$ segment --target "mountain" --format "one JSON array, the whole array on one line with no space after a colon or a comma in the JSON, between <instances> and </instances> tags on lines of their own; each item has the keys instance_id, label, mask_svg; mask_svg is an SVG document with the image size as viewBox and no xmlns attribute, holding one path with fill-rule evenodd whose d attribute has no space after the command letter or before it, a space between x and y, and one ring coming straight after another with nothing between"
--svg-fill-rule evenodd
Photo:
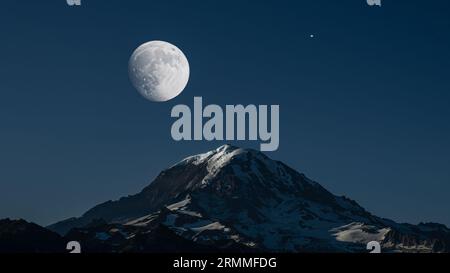
<instances>
[{"instance_id":1,"label":"mountain","mask_svg":"<svg viewBox=\"0 0 450 273\"><path fill-rule=\"evenodd\" d=\"M33 252L48 253L63 252L65 248L63 238L59 235L35 224L27 222L23 220L16 220L4 219L0 221L0 253L14 253Z\"/></svg>"},{"instance_id":2,"label":"mountain","mask_svg":"<svg viewBox=\"0 0 450 273\"><path fill-rule=\"evenodd\" d=\"M375 216L350 199L334 195L315 182L281 162L272 160L258 151L225 145L215 150L187 158L161 173L152 183L137 194L101 204L91 209L79 218L72 218L47 227L62 235L76 237L89 241L94 245L104 245L108 251L159 251L153 244L143 243L151 237L154 242L158 241L158 234L172 238L172 243L182 241L185 247L200 250L204 248L227 251L324 252L366 252L366 244L371 241L381 242L383 251L398 252L450 252L450 230L445 226L433 223L416 225L402 224ZM103 224L92 226L96 221Z\"/></svg>"}]
</instances>

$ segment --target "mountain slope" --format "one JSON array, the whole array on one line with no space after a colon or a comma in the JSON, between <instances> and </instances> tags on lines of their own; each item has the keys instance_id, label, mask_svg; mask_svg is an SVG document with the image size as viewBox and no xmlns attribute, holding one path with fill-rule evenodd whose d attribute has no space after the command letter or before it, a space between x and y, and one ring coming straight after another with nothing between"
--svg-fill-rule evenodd
<instances>
[{"instance_id":1,"label":"mountain slope","mask_svg":"<svg viewBox=\"0 0 450 273\"><path fill-rule=\"evenodd\" d=\"M65 245L62 237L57 234L35 224L27 222L23 220L16 220L4 219L0 221L0 253L34 253L32 252L51 253L59 252L61 253L65 251Z\"/></svg>"},{"instance_id":2,"label":"mountain slope","mask_svg":"<svg viewBox=\"0 0 450 273\"><path fill-rule=\"evenodd\" d=\"M260 152L226 145L207 153L189 157L161 173L151 184L138 194L115 201L110 201L96 206L79 218L74 218L49 226L51 230L64 234L73 228L81 228L97 219L126 227L153 229L162 226L168 228L176 234L188 240L205 245L223 248L233 245L258 251L307 252L311 251L342 252L365 251L365 243L376 240L383 243L384 248L390 251L433 252L442 252L449 251L450 233L446 227L434 224L410 225L403 225L372 215L355 202L347 198L335 196L318 184L280 162L272 160ZM128 236L134 237L138 232L134 233Z\"/></svg>"}]
</instances>

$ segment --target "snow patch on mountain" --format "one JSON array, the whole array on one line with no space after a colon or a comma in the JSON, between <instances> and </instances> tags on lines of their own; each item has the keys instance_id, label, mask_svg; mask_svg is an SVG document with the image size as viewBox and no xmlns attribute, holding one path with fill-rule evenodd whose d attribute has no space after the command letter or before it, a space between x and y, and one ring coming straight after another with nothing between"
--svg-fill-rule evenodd
<instances>
[{"instance_id":1,"label":"snow patch on mountain","mask_svg":"<svg viewBox=\"0 0 450 273\"><path fill-rule=\"evenodd\" d=\"M332 229L331 231L338 241L345 242L359 243L366 244L371 241L382 242L385 238L386 234L392 229L388 228L380 228L373 226L367 225L363 223L351 223L347 225Z\"/></svg>"}]
</instances>

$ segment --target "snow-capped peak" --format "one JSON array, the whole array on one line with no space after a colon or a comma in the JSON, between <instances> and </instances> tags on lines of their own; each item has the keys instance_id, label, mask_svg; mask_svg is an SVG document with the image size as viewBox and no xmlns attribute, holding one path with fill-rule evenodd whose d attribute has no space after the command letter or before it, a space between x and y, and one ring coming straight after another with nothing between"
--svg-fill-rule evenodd
<instances>
[{"instance_id":1,"label":"snow-capped peak","mask_svg":"<svg viewBox=\"0 0 450 273\"><path fill-rule=\"evenodd\" d=\"M224 145L212 151L189 157L163 172L148 186L138 194L98 205L79 218L67 220L52 226L53 230L64 233L74 227L82 227L97 219L102 219L109 223L117 223L129 229L136 229L138 234L162 225L188 240L205 244L223 242L253 247L263 250L286 251L366 251L364 243L372 240L383 241L384 247L396 250L424 249L428 251L446 251L450 236L448 229L435 224L424 224L417 226L400 224L374 216L350 199L334 195L315 182L281 162L271 159L259 151Z\"/></svg>"},{"instance_id":2,"label":"snow-capped peak","mask_svg":"<svg viewBox=\"0 0 450 273\"><path fill-rule=\"evenodd\" d=\"M206 161L212 160L214 165L214 161L219 160L225 163L234 156L239 154L244 153L249 150L239 148L229 145L224 145L216 149L208 152L187 157L173 166L174 167L178 166L182 166L188 164L200 165Z\"/></svg>"}]
</instances>

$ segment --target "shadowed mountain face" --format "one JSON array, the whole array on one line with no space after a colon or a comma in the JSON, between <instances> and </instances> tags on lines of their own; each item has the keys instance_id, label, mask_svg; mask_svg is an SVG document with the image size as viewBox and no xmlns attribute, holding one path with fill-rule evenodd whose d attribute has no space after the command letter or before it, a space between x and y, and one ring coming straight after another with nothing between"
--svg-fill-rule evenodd
<instances>
[{"instance_id":1,"label":"shadowed mountain face","mask_svg":"<svg viewBox=\"0 0 450 273\"><path fill-rule=\"evenodd\" d=\"M23 220L14 220L4 219L0 221L0 253L18 253L29 252L52 253L62 253L65 249L64 239L59 235L35 224L27 222Z\"/></svg>"},{"instance_id":2,"label":"shadowed mountain face","mask_svg":"<svg viewBox=\"0 0 450 273\"><path fill-rule=\"evenodd\" d=\"M154 241L159 233L171 236L186 243L195 243L195 247L226 250L296 252L366 252L366 244L371 241L381 242L384 251L415 252L450 252L450 230L439 224L424 224L416 225L400 224L372 215L350 199L333 195L318 184L280 162L272 160L260 152L238 148L226 145L207 153L189 157L161 173L151 184L138 194L98 205L79 218L73 218L51 225L48 229L78 240L83 233L83 240L91 242L95 249L111 251L111 245L120 246L113 251L158 251L149 244L142 243L151 235ZM92 226L99 218L103 224Z\"/></svg>"}]
</instances>

